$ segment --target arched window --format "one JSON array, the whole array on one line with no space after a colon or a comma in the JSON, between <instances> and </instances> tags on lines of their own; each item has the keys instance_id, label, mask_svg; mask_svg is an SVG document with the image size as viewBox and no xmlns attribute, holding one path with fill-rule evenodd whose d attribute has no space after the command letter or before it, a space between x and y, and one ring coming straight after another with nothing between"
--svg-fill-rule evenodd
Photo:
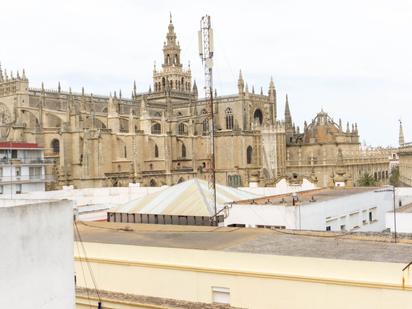
<instances>
[{"instance_id":1,"label":"arched window","mask_svg":"<svg viewBox=\"0 0 412 309\"><path fill-rule=\"evenodd\" d=\"M227 108L225 112L226 116L226 129L231 130L233 129L233 115L232 110L231 108Z\"/></svg>"},{"instance_id":2,"label":"arched window","mask_svg":"<svg viewBox=\"0 0 412 309\"><path fill-rule=\"evenodd\" d=\"M53 153L59 153L60 151L60 143L58 139L53 139L51 143L51 147L53 151Z\"/></svg>"},{"instance_id":3,"label":"arched window","mask_svg":"<svg viewBox=\"0 0 412 309\"><path fill-rule=\"evenodd\" d=\"M260 109L256 109L254 113L254 121L257 125L258 122L261 126L263 122L263 115L261 110Z\"/></svg>"},{"instance_id":4,"label":"arched window","mask_svg":"<svg viewBox=\"0 0 412 309\"><path fill-rule=\"evenodd\" d=\"M179 123L178 128L178 134L181 135L186 135L188 134L187 130L187 126L183 123Z\"/></svg>"},{"instance_id":5,"label":"arched window","mask_svg":"<svg viewBox=\"0 0 412 309\"><path fill-rule=\"evenodd\" d=\"M202 125L202 133L203 135L207 135L209 132L209 121L207 118L203 120Z\"/></svg>"},{"instance_id":6,"label":"arched window","mask_svg":"<svg viewBox=\"0 0 412 309\"><path fill-rule=\"evenodd\" d=\"M250 146L248 146L247 149L247 164L252 164L253 152L253 148Z\"/></svg>"},{"instance_id":7,"label":"arched window","mask_svg":"<svg viewBox=\"0 0 412 309\"><path fill-rule=\"evenodd\" d=\"M151 179L150 182L150 186L152 187L156 187L157 185L156 181L153 179Z\"/></svg>"},{"instance_id":8,"label":"arched window","mask_svg":"<svg viewBox=\"0 0 412 309\"><path fill-rule=\"evenodd\" d=\"M124 149L123 157L126 158L127 158L127 148L125 145L124 147L123 151Z\"/></svg>"},{"instance_id":9,"label":"arched window","mask_svg":"<svg viewBox=\"0 0 412 309\"><path fill-rule=\"evenodd\" d=\"M166 82L164 76L162 79L162 88L165 88Z\"/></svg>"},{"instance_id":10,"label":"arched window","mask_svg":"<svg viewBox=\"0 0 412 309\"><path fill-rule=\"evenodd\" d=\"M158 123L156 123L152 125L151 129L151 133L154 134L161 134L161 125Z\"/></svg>"},{"instance_id":11,"label":"arched window","mask_svg":"<svg viewBox=\"0 0 412 309\"><path fill-rule=\"evenodd\" d=\"M154 150L154 157L157 158L159 157L159 152L158 147L155 143Z\"/></svg>"},{"instance_id":12,"label":"arched window","mask_svg":"<svg viewBox=\"0 0 412 309\"><path fill-rule=\"evenodd\" d=\"M178 184L183 182L186 180L182 177L180 178L179 179L177 183Z\"/></svg>"},{"instance_id":13,"label":"arched window","mask_svg":"<svg viewBox=\"0 0 412 309\"><path fill-rule=\"evenodd\" d=\"M186 152L186 148L184 143L182 143L181 151L182 157L182 158L186 158L187 153Z\"/></svg>"}]
</instances>

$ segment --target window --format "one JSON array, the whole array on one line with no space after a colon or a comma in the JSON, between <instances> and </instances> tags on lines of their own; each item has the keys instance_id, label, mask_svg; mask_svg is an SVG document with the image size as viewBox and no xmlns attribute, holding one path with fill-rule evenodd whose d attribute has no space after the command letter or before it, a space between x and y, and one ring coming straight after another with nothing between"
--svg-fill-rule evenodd
<instances>
[{"instance_id":1,"label":"window","mask_svg":"<svg viewBox=\"0 0 412 309\"><path fill-rule=\"evenodd\" d=\"M230 289L225 287L212 287L212 299L213 303L228 304L230 304Z\"/></svg>"},{"instance_id":2,"label":"window","mask_svg":"<svg viewBox=\"0 0 412 309\"><path fill-rule=\"evenodd\" d=\"M0 194L3 194L4 189L3 185L0 185Z\"/></svg>"},{"instance_id":3,"label":"window","mask_svg":"<svg viewBox=\"0 0 412 309\"><path fill-rule=\"evenodd\" d=\"M181 135L187 135L187 127L184 123L180 123L178 126L178 134Z\"/></svg>"},{"instance_id":4,"label":"window","mask_svg":"<svg viewBox=\"0 0 412 309\"><path fill-rule=\"evenodd\" d=\"M261 110L260 109L256 109L254 113L254 120L255 124L257 124L262 125L263 121L263 114Z\"/></svg>"},{"instance_id":5,"label":"window","mask_svg":"<svg viewBox=\"0 0 412 309\"><path fill-rule=\"evenodd\" d=\"M331 231L331 226L326 226L326 231Z\"/></svg>"},{"instance_id":6,"label":"window","mask_svg":"<svg viewBox=\"0 0 412 309\"><path fill-rule=\"evenodd\" d=\"M22 185L20 184L16 184L16 194L21 194L22 192Z\"/></svg>"},{"instance_id":7,"label":"window","mask_svg":"<svg viewBox=\"0 0 412 309\"><path fill-rule=\"evenodd\" d=\"M127 158L127 148L128 147L124 146L123 153L123 157L126 158Z\"/></svg>"},{"instance_id":8,"label":"window","mask_svg":"<svg viewBox=\"0 0 412 309\"><path fill-rule=\"evenodd\" d=\"M373 215L371 211L369 213L369 222L372 222L373 220Z\"/></svg>"},{"instance_id":9,"label":"window","mask_svg":"<svg viewBox=\"0 0 412 309\"><path fill-rule=\"evenodd\" d=\"M341 225L340 227L341 231L345 231L346 230L346 226L345 225Z\"/></svg>"},{"instance_id":10,"label":"window","mask_svg":"<svg viewBox=\"0 0 412 309\"><path fill-rule=\"evenodd\" d=\"M29 178L32 179L40 179L41 177L42 171L42 167L29 167Z\"/></svg>"},{"instance_id":11,"label":"window","mask_svg":"<svg viewBox=\"0 0 412 309\"><path fill-rule=\"evenodd\" d=\"M231 130L233 129L233 115L232 110L231 108L227 108L225 112L226 116L226 129Z\"/></svg>"},{"instance_id":12,"label":"window","mask_svg":"<svg viewBox=\"0 0 412 309\"><path fill-rule=\"evenodd\" d=\"M202 134L204 135L208 135L209 129L209 121L208 119L204 119L202 123Z\"/></svg>"},{"instance_id":13,"label":"window","mask_svg":"<svg viewBox=\"0 0 412 309\"><path fill-rule=\"evenodd\" d=\"M185 144L182 143L181 153L182 157L182 158L186 158L187 152L186 154L186 149Z\"/></svg>"},{"instance_id":14,"label":"window","mask_svg":"<svg viewBox=\"0 0 412 309\"><path fill-rule=\"evenodd\" d=\"M53 153L59 153L60 151L60 143L58 139L53 139L51 143L51 146Z\"/></svg>"},{"instance_id":15,"label":"window","mask_svg":"<svg viewBox=\"0 0 412 309\"><path fill-rule=\"evenodd\" d=\"M15 170L16 177L17 175L18 177L21 176L21 168L20 167L16 167Z\"/></svg>"},{"instance_id":16,"label":"window","mask_svg":"<svg viewBox=\"0 0 412 309\"><path fill-rule=\"evenodd\" d=\"M241 185L241 176L239 175L228 175L228 185L232 187L240 187Z\"/></svg>"},{"instance_id":17,"label":"window","mask_svg":"<svg viewBox=\"0 0 412 309\"><path fill-rule=\"evenodd\" d=\"M151 179L150 182L150 186L152 187L156 187L157 184L155 180L153 179Z\"/></svg>"},{"instance_id":18,"label":"window","mask_svg":"<svg viewBox=\"0 0 412 309\"><path fill-rule=\"evenodd\" d=\"M161 125L158 123L156 123L152 125L151 129L151 133L154 134L161 134Z\"/></svg>"},{"instance_id":19,"label":"window","mask_svg":"<svg viewBox=\"0 0 412 309\"><path fill-rule=\"evenodd\" d=\"M12 150L11 154L11 158L13 159L17 159L17 150L13 149L15 150Z\"/></svg>"},{"instance_id":20,"label":"window","mask_svg":"<svg viewBox=\"0 0 412 309\"><path fill-rule=\"evenodd\" d=\"M252 164L253 148L250 146L248 146L247 149L247 164Z\"/></svg>"},{"instance_id":21,"label":"window","mask_svg":"<svg viewBox=\"0 0 412 309\"><path fill-rule=\"evenodd\" d=\"M159 152L158 147L155 143L154 150L154 157L157 158L159 157Z\"/></svg>"}]
</instances>

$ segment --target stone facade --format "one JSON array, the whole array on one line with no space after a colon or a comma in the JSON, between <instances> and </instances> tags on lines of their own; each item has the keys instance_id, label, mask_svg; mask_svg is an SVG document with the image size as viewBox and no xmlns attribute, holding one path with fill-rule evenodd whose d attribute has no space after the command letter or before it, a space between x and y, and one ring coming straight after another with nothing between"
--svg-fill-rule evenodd
<instances>
[{"instance_id":1,"label":"stone facade","mask_svg":"<svg viewBox=\"0 0 412 309\"><path fill-rule=\"evenodd\" d=\"M162 67L153 69L153 83L148 92L138 92L134 83L131 98L123 98L121 91L107 96L86 94L83 87L81 93L63 91L59 84L56 90L30 88L25 72L14 77L0 71L0 132L2 140L35 142L47 149L45 157L54 159L57 164L47 172L56 176L57 181L51 188L72 185L79 187L122 186L135 181L147 186L170 185L195 177L206 179L210 160L209 151L209 137L208 102L198 97L197 85L192 80L190 67L184 69L180 57L180 46L177 40L172 21L170 21L163 49L164 57ZM279 178L286 176L296 180L309 176L325 186L337 171L338 149L344 157L339 168L347 179L354 178L363 170L387 172L389 160L361 151L357 127L346 133L321 112L302 134L295 129L291 119L288 102L284 122L277 118L277 100L274 82L270 80L268 93L249 91L240 71L236 94L227 96L215 96L214 103L216 122L216 176L219 183L235 186L247 186L252 180L262 186L275 183Z\"/></svg>"},{"instance_id":2,"label":"stone facade","mask_svg":"<svg viewBox=\"0 0 412 309\"><path fill-rule=\"evenodd\" d=\"M412 186L412 142L405 143L405 140L403 131L402 122L400 122L399 139L399 180L402 185Z\"/></svg>"},{"instance_id":3,"label":"stone facade","mask_svg":"<svg viewBox=\"0 0 412 309\"><path fill-rule=\"evenodd\" d=\"M287 160L287 175L291 180L298 179L303 176L309 177L320 186L327 186L331 187L338 186L353 186L358 184L360 178L366 173L374 177L379 184L386 184L389 180L390 170L389 161L394 150L390 148L362 148L359 141L358 127L356 123L351 125L346 124L346 130L343 128L341 118L337 123L323 110L316 115L309 124L305 120L303 132L293 123L288 100L286 98L285 111L285 121Z\"/></svg>"}]
</instances>

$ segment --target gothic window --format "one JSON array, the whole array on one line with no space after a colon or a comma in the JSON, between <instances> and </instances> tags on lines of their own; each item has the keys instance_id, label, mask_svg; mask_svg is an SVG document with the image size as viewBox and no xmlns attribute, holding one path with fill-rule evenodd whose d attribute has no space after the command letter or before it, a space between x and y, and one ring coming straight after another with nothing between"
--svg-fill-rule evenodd
<instances>
[{"instance_id":1,"label":"gothic window","mask_svg":"<svg viewBox=\"0 0 412 309\"><path fill-rule=\"evenodd\" d=\"M158 123L154 123L156 124L152 125L151 129L151 133L154 134L161 134L161 125Z\"/></svg>"},{"instance_id":2,"label":"gothic window","mask_svg":"<svg viewBox=\"0 0 412 309\"><path fill-rule=\"evenodd\" d=\"M207 135L209 131L209 121L207 118L203 120L202 125L202 133L203 135Z\"/></svg>"},{"instance_id":3,"label":"gothic window","mask_svg":"<svg viewBox=\"0 0 412 309\"><path fill-rule=\"evenodd\" d=\"M187 130L187 126L184 123L180 123L178 126L178 134L181 135L186 135L188 134Z\"/></svg>"},{"instance_id":4,"label":"gothic window","mask_svg":"<svg viewBox=\"0 0 412 309\"><path fill-rule=\"evenodd\" d=\"M183 177L182 177L180 178L179 179L177 183L177 184L181 183L185 181Z\"/></svg>"},{"instance_id":5,"label":"gothic window","mask_svg":"<svg viewBox=\"0 0 412 309\"><path fill-rule=\"evenodd\" d=\"M232 110L231 108L227 108L225 112L226 116L226 129L231 130L233 129L233 115Z\"/></svg>"},{"instance_id":6,"label":"gothic window","mask_svg":"<svg viewBox=\"0 0 412 309\"><path fill-rule=\"evenodd\" d=\"M59 153L60 151L60 143L58 139L53 139L51 143L51 147L53 151L53 153Z\"/></svg>"},{"instance_id":7,"label":"gothic window","mask_svg":"<svg viewBox=\"0 0 412 309\"><path fill-rule=\"evenodd\" d=\"M247 164L252 164L253 150L254 149L250 146L248 146L247 149Z\"/></svg>"},{"instance_id":8,"label":"gothic window","mask_svg":"<svg viewBox=\"0 0 412 309\"><path fill-rule=\"evenodd\" d=\"M157 185L155 180L153 179L151 179L150 182L150 186L152 187L156 187L156 185Z\"/></svg>"},{"instance_id":9,"label":"gothic window","mask_svg":"<svg viewBox=\"0 0 412 309\"><path fill-rule=\"evenodd\" d=\"M181 152L181 154L182 158L186 158L187 153L186 152L186 148L184 143L182 143Z\"/></svg>"},{"instance_id":10,"label":"gothic window","mask_svg":"<svg viewBox=\"0 0 412 309\"><path fill-rule=\"evenodd\" d=\"M257 125L258 122L261 126L263 122L263 115L261 110L260 109L256 109L254 113L254 121Z\"/></svg>"},{"instance_id":11,"label":"gothic window","mask_svg":"<svg viewBox=\"0 0 412 309\"><path fill-rule=\"evenodd\" d=\"M162 81L162 85L164 89L166 85L166 83L165 78L163 76Z\"/></svg>"},{"instance_id":12,"label":"gothic window","mask_svg":"<svg viewBox=\"0 0 412 309\"><path fill-rule=\"evenodd\" d=\"M159 152L158 147L155 143L154 148L154 157L157 158L159 157Z\"/></svg>"}]
</instances>

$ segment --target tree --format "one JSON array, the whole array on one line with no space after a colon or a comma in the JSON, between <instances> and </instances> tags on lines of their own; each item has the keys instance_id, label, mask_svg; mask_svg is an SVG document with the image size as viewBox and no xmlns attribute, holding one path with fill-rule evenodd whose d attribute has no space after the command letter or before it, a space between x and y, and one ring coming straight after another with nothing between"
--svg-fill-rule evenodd
<instances>
[{"instance_id":1,"label":"tree","mask_svg":"<svg viewBox=\"0 0 412 309\"><path fill-rule=\"evenodd\" d=\"M375 186L377 185L377 182L374 177L370 174L366 172L359 178L358 183L358 185L362 187L366 187Z\"/></svg>"},{"instance_id":2,"label":"tree","mask_svg":"<svg viewBox=\"0 0 412 309\"><path fill-rule=\"evenodd\" d=\"M396 187L400 186L399 176L399 166L397 166L392 169L391 174L389 180L389 181L391 185Z\"/></svg>"}]
</instances>

